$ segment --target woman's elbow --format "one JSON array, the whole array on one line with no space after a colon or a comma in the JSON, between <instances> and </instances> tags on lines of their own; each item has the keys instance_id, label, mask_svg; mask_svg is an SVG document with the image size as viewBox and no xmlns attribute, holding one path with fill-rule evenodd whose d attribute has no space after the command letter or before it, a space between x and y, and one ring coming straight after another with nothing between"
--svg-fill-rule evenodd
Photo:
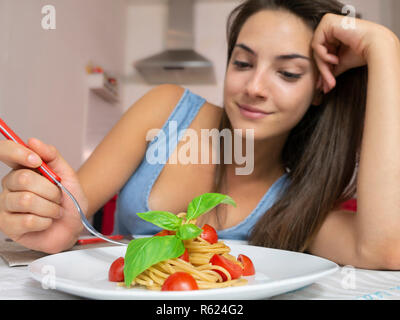
<instances>
[{"instance_id":1,"label":"woman's elbow","mask_svg":"<svg viewBox=\"0 0 400 320\"><path fill-rule=\"evenodd\" d=\"M400 240L398 241L392 241L388 244L377 246L363 246L359 251L361 259L365 262L363 263L368 269L381 270L387 270L396 271L400 270Z\"/></svg>"}]
</instances>

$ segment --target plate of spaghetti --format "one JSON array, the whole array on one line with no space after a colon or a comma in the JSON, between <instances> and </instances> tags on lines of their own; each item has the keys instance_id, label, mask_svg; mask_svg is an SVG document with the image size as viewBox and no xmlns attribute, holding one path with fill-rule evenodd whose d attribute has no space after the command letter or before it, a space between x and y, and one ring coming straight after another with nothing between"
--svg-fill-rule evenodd
<instances>
[{"instance_id":1,"label":"plate of spaghetti","mask_svg":"<svg viewBox=\"0 0 400 320\"><path fill-rule=\"evenodd\" d=\"M139 217L160 227L161 231L154 235L135 237L127 247L119 246L64 252L40 258L29 265L30 274L36 280L41 282L43 287L47 287L83 297L95 299L114 299L155 300L176 299L180 300L191 299L264 299L304 287L336 271L339 266L328 260L307 254L247 245L242 241L219 239L215 229L207 224L200 227L196 225L196 218L222 203L235 205L234 201L227 196L219 194L205 194L194 199L189 205L187 211L177 214L160 211L153 211L138 213Z\"/></svg>"}]
</instances>

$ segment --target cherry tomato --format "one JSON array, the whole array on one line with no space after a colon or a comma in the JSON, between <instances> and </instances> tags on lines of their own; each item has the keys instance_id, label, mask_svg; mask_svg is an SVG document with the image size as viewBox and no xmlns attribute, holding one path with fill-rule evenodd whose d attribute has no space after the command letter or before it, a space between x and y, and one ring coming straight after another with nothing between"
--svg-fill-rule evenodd
<instances>
[{"instance_id":1,"label":"cherry tomato","mask_svg":"<svg viewBox=\"0 0 400 320\"><path fill-rule=\"evenodd\" d=\"M255 269L253 264L250 258L245 255L241 254L238 255L238 260L243 266L243 276L247 276L254 275L255 273Z\"/></svg>"},{"instance_id":2,"label":"cherry tomato","mask_svg":"<svg viewBox=\"0 0 400 320\"><path fill-rule=\"evenodd\" d=\"M100 67L94 67L92 70L93 73L103 73L103 69Z\"/></svg>"},{"instance_id":3,"label":"cherry tomato","mask_svg":"<svg viewBox=\"0 0 400 320\"><path fill-rule=\"evenodd\" d=\"M189 254L187 249L185 247L185 251L184 252L179 258L187 262L189 262Z\"/></svg>"},{"instance_id":4,"label":"cherry tomato","mask_svg":"<svg viewBox=\"0 0 400 320\"><path fill-rule=\"evenodd\" d=\"M240 277L242 275L243 271L242 267L238 264L222 256L223 255L214 254L210 260L210 264L220 266L226 269L230 274L232 279L236 279ZM218 270L214 270L217 272L222 276L224 282L225 280L226 282L227 278L226 276L222 271Z\"/></svg>"},{"instance_id":5,"label":"cherry tomato","mask_svg":"<svg viewBox=\"0 0 400 320\"><path fill-rule=\"evenodd\" d=\"M188 273L184 272L176 272L172 274L164 281L164 283L162 286L162 291L181 291L194 290L198 290L198 286L196 281L193 277L193 276Z\"/></svg>"},{"instance_id":6,"label":"cherry tomato","mask_svg":"<svg viewBox=\"0 0 400 320\"><path fill-rule=\"evenodd\" d=\"M163 230L154 235L155 236L163 236L174 235L175 233L175 231Z\"/></svg>"},{"instance_id":7,"label":"cherry tomato","mask_svg":"<svg viewBox=\"0 0 400 320\"><path fill-rule=\"evenodd\" d=\"M120 257L114 261L111 265L109 271L108 278L109 276L109 281L116 282L120 282L124 281L124 271L123 273L124 267L124 258L122 257Z\"/></svg>"},{"instance_id":8,"label":"cherry tomato","mask_svg":"<svg viewBox=\"0 0 400 320\"><path fill-rule=\"evenodd\" d=\"M218 241L218 236L216 230L211 226L207 224L206 224L202 227L203 231L200 235L201 238L207 241L211 244L217 243Z\"/></svg>"}]
</instances>

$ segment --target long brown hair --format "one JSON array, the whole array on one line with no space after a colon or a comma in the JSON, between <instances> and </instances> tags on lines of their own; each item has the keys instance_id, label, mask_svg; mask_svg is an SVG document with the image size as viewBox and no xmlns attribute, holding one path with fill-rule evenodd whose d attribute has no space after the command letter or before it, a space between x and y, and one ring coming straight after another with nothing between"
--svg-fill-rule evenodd
<instances>
[{"instance_id":1,"label":"long brown hair","mask_svg":"<svg viewBox=\"0 0 400 320\"><path fill-rule=\"evenodd\" d=\"M289 183L274 205L260 218L251 233L249 243L255 245L302 252L306 251L325 219L328 213L356 195L356 176L365 117L367 85L367 66L349 70L338 77L336 87L324 97L320 106L311 106L305 116L291 132L283 149L281 160L288 172ZM335 0L247 0L234 9L228 17L227 29L228 51L228 65L240 31L247 19L261 10L285 10L301 18L314 32L325 13L332 13L342 15L343 4ZM216 172L216 190L221 190L225 171L223 159ZM219 130L232 127L224 110Z\"/></svg>"}]
</instances>

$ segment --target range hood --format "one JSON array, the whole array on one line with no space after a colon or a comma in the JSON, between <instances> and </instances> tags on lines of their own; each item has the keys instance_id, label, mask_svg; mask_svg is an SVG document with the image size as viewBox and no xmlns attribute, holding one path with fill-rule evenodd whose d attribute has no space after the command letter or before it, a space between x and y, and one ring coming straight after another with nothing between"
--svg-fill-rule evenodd
<instances>
[{"instance_id":1,"label":"range hood","mask_svg":"<svg viewBox=\"0 0 400 320\"><path fill-rule=\"evenodd\" d=\"M136 70L142 75L146 82L153 84L171 83L178 84L215 84L214 68L212 62L202 55L193 49L194 44L193 27L193 0L168 0L168 23L166 35L166 50L134 63Z\"/></svg>"}]
</instances>

